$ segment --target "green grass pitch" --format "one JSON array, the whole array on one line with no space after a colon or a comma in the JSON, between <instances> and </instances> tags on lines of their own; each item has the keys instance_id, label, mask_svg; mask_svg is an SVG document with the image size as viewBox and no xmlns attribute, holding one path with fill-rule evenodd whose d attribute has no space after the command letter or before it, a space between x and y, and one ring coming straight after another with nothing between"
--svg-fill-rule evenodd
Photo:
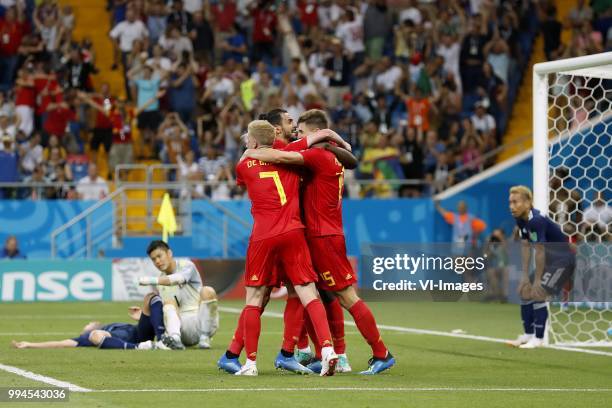
<instances>
[{"instance_id":1,"label":"green grass pitch","mask_svg":"<svg viewBox=\"0 0 612 408\"><path fill-rule=\"evenodd\" d=\"M612 357L551 349L527 350L512 349L496 342L386 330L382 330L383 339L399 361L393 369L378 376L366 377L352 373L323 378L313 376L303 377L277 371L273 367L273 360L281 343L282 319L264 316L258 358L259 378L238 378L219 372L214 364L229 342L238 317L236 313L222 312L220 329L210 350L165 351L114 351L91 349L36 350L16 350L9 347L11 339L38 341L74 337L88 320L127 321L127 303L33 303L29 304L3 304L0 308L0 363L16 367L93 390L89 393L71 393L68 403L52 403L51 407L226 407L464 407L612 407ZM445 332L460 329L470 334L498 338L514 338L520 330L518 307L514 305L467 303L375 303L370 305L380 324ZM354 371L365 370L370 350L354 326L347 326L347 352ZM0 369L0 387L22 386L32 387L45 385ZM0 403L2 407L48 406L40 403ZM268 311L282 312L283 302L272 301ZM219 306L239 308L240 302L222 302Z\"/></svg>"}]
</instances>

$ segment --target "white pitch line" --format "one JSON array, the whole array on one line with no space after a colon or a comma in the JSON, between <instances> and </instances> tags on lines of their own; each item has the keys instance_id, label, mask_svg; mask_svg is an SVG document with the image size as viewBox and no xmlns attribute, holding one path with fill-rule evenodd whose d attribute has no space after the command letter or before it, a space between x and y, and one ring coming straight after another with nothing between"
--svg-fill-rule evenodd
<instances>
[{"instance_id":1,"label":"white pitch line","mask_svg":"<svg viewBox=\"0 0 612 408\"><path fill-rule=\"evenodd\" d=\"M379 329L406 333L430 335L465 339L488 342L501 343L506 343L507 339L496 338L492 337L447 332L432 330L402 327L401 326L383 325L378 324ZM612 357L612 352L559 346L551 345L544 347L551 349L597 355ZM237 308L223 307L219 307L219 310L224 312L240 314L242 310ZM262 316L277 318L283 318L283 313L271 312L266 311ZM355 323L350 321L345 321L345 325L356 327Z\"/></svg>"},{"instance_id":2,"label":"white pitch line","mask_svg":"<svg viewBox=\"0 0 612 408\"><path fill-rule=\"evenodd\" d=\"M399 387L395 388L391 387L369 388L359 387L294 387L290 388L212 388L208 389L204 388L200 389L121 389L91 390L87 392L95 393L118 393L181 392L210 393L223 392L280 392L303 391L357 391L376 392L380 391L391 392L539 392L592 393L605 393L612 392L610 388L546 388L464 388L442 387Z\"/></svg>"},{"instance_id":3,"label":"white pitch line","mask_svg":"<svg viewBox=\"0 0 612 408\"><path fill-rule=\"evenodd\" d=\"M81 387L77 385L50 377L38 374L12 366L6 365L0 363L0 369L7 372L18 375L25 378L39 382L45 383L53 386L62 388L66 388L74 392L90 392L91 390L87 388Z\"/></svg>"}]
</instances>

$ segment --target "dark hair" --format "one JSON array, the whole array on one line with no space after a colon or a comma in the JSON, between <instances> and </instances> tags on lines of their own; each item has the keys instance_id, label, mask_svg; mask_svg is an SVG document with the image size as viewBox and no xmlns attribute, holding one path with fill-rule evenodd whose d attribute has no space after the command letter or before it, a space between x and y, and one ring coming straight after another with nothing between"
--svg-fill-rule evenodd
<instances>
[{"instance_id":1,"label":"dark hair","mask_svg":"<svg viewBox=\"0 0 612 408\"><path fill-rule=\"evenodd\" d=\"M282 114L287 112L286 110L279 108L272 110L265 114L260 114L258 119L261 120L265 120L267 121L274 126L280 126L282 122Z\"/></svg>"},{"instance_id":2,"label":"dark hair","mask_svg":"<svg viewBox=\"0 0 612 408\"><path fill-rule=\"evenodd\" d=\"M162 249L166 251L170 250L170 248L167 243L161 240L153 240L148 246L146 251L149 257L151 253L157 249Z\"/></svg>"}]
</instances>

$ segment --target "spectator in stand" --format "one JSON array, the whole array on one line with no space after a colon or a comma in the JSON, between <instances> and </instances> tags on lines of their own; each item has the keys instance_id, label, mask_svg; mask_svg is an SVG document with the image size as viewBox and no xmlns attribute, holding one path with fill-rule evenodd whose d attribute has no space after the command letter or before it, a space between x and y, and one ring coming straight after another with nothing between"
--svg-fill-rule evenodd
<instances>
[{"instance_id":1,"label":"spectator in stand","mask_svg":"<svg viewBox=\"0 0 612 408\"><path fill-rule=\"evenodd\" d=\"M183 9L183 0L172 0L171 11L167 19L169 25L176 26L179 30L180 34L184 36L193 38L195 34L193 26L193 19L192 14Z\"/></svg>"},{"instance_id":2,"label":"spectator in stand","mask_svg":"<svg viewBox=\"0 0 612 408\"><path fill-rule=\"evenodd\" d=\"M195 161L195 155L193 151L190 150L185 153L184 158L180 155L177 155L176 159L179 166L179 170L178 174L179 180L185 182L187 185L181 189L180 196L182 199L190 196L193 198L202 198L204 195L203 179L202 174L198 165ZM194 183L199 181L201 183Z\"/></svg>"},{"instance_id":3,"label":"spectator in stand","mask_svg":"<svg viewBox=\"0 0 612 408\"><path fill-rule=\"evenodd\" d=\"M13 183L19 181L19 156L16 150L15 145L11 136L0 131L0 143L2 148L0 150L0 182ZM15 188L0 188L0 198L7 199L15 198L16 190Z\"/></svg>"},{"instance_id":4,"label":"spectator in stand","mask_svg":"<svg viewBox=\"0 0 612 408\"><path fill-rule=\"evenodd\" d=\"M545 2L542 5L543 10L541 9L542 18L541 29L544 40L544 50L547 60L553 60L558 58L563 51L563 45L561 41L561 35L563 27L562 23L557 18L557 9L555 5L551 3Z\"/></svg>"},{"instance_id":5,"label":"spectator in stand","mask_svg":"<svg viewBox=\"0 0 612 408\"><path fill-rule=\"evenodd\" d=\"M16 141L17 127L13 122L12 119L7 110L0 110L0 137L5 137L3 136L9 137L12 142ZM0 146L0 150L2 149Z\"/></svg>"},{"instance_id":6,"label":"spectator in stand","mask_svg":"<svg viewBox=\"0 0 612 408\"><path fill-rule=\"evenodd\" d=\"M243 34L237 31L234 26L231 26L224 37L224 42L220 44L220 48L223 52L221 56L221 61L224 63L231 59L238 63L242 63L248 54L248 50L246 40ZM265 65L262 61L261 63Z\"/></svg>"},{"instance_id":7,"label":"spectator in stand","mask_svg":"<svg viewBox=\"0 0 612 408\"><path fill-rule=\"evenodd\" d=\"M240 105L234 102L234 100L230 100L219 114L218 129L218 136L213 143L216 146L223 145L223 154L230 164L238 161L241 141L241 137L248 124L246 117L239 107Z\"/></svg>"},{"instance_id":8,"label":"spectator in stand","mask_svg":"<svg viewBox=\"0 0 612 408\"><path fill-rule=\"evenodd\" d=\"M510 62L510 48L504 39L500 37L499 30L495 27L493 38L484 47L483 51L486 60L492 67L494 74L502 80L504 84L508 83L509 68Z\"/></svg>"},{"instance_id":9,"label":"spectator in stand","mask_svg":"<svg viewBox=\"0 0 612 408\"><path fill-rule=\"evenodd\" d=\"M88 175L78 181L76 189L78 196L81 200L101 200L109 194L109 188L107 182L103 178L98 175L98 170L96 164L90 162L88 169Z\"/></svg>"},{"instance_id":10,"label":"spectator in stand","mask_svg":"<svg viewBox=\"0 0 612 408\"><path fill-rule=\"evenodd\" d=\"M461 48L460 64L461 70L461 82L463 87L463 91L467 93L471 92L475 89L477 80L482 74L482 66L485 60L484 51L484 47L487 42L487 31L486 16L484 14L472 16L469 32L464 38Z\"/></svg>"},{"instance_id":11,"label":"spectator in stand","mask_svg":"<svg viewBox=\"0 0 612 408\"><path fill-rule=\"evenodd\" d=\"M386 0L370 0L365 12L363 19L364 31L364 37L367 57L372 60L376 61L382 58L384 49L385 41L389 36L393 27L391 14L387 7Z\"/></svg>"},{"instance_id":12,"label":"spectator in stand","mask_svg":"<svg viewBox=\"0 0 612 408\"><path fill-rule=\"evenodd\" d=\"M174 25L169 25L165 34L159 39L159 45L170 55L176 59L183 58L184 53L193 54L193 45L189 37L181 32L179 27Z\"/></svg>"},{"instance_id":13,"label":"spectator in stand","mask_svg":"<svg viewBox=\"0 0 612 408\"><path fill-rule=\"evenodd\" d=\"M145 65L143 68L143 78L134 80L134 84L136 88L137 102L137 107L141 112L138 116L138 127L141 132L139 155L144 158L144 148L145 144L150 144L153 140L162 119L160 109L159 102L156 97L160 90L161 78L153 78L153 69L151 65ZM128 73L128 78L134 78L138 72L131 69ZM162 78L165 78L166 74L165 72Z\"/></svg>"},{"instance_id":14,"label":"spectator in stand","mask_svg":"<svg viewBox=\"0 0 612 408\"><path fill-rule=\"evenodd\" d=\"M0 91L5 91L11 88L17 70L19 58L18 51L23 38L27 31L27 24L25 20L25 15L21 2L17 2L17 6L8 7L5 11L4 16L0 18Z\"/></svg>"},{"instance_id":15,"label":"spectator in stand","mask_svg":"<svg viewBox=\"0 0 612 408\"><path fill-rule=\"evenodd\" d=\"M22 198L33 200L41 200L46 198L49 187L48 185L49 181L45 174L45 167L41 164L36 166L35 167L31 175L25 178L24 181L30 187L24 192L24 196Z\"/></svg>"},{"instance_id":16,"label":"spectator in stand","mask_svg":"<svg viewBox=\"0 0 612 408\"><path fill-rule=\"evenodd\" d=\"M190 63L183 60L169 78L169 92L170 106L171 110L178 113L182 121L187 124L192 124L193 120L194 107L197 99L196 95L196 91L199 86L198 80Z\"/></svg>"},{"instance_id":17,"label":"spectator in stand","mask_svg":"<svg viewBox=\"0 0 612 408\"><path fill-rule=\"evenodd\" d=\"M251 15L253 19L252 44L252 58L253 62L258 62L262 59L268 63L272 61L276 54L276 49L275 44L276 36L277 22L274 5L270 0L258 0L255 2L251 3L252 10Z\"/></svg>"},{"instance_id":18,"label":"spectator in stand","mask_svg":"<svg viewBox=\"0 0 612 408\"><path fill-rule=\"evenodd\" d=\"M193 13L193 34L192 38L195 57L196 59L200 60L204 58L206 62L210 64L214 63L215 37L214 31L211 23L201 10L199 10Z\"/></svg>"},{"instance_id":19,"label":"spectator in stand","mask_svg":"<svg viewBox=\"0 0 612 408\"><path fill-rule=\"evenodd\" d=\"M25 254L19 250L17 238L13 235L9 235L6 239L4 246L0 255L0 258L5 259L25 259L27 258Z\"/></svg>"},{"instance_id":20,"label":"spectator in stand","mask_svg":"<svg viewBox=\"0 0 612 408\"><path fill-rule=\"evenodd\" d=\"M487 101L478 101L475 106L475 112L470 119L473 127L475 131L479 133L484 138L489 138L496 139L496 123L494 117L486 112L487 105Z\"/></svg>"},{"instance_id":21,"label":"spectator in stand","mask_svg":"<svg viewBox=\"0 0 612 408\"><path fill-rule=\"evenodd\" d=\"M213 22L215 29L215 33L216 49L221 49L221 45L225 43L227 37L232 36L231 31L236 22L237 12L237 6L235 1L231 0L220 0L210 5L210 9L211 21ZM217 52L217 59L219 59L221 54Z\"/></svg>"},{"instance_id":22,"label":"spectator in stand","mask_svg":"<svg viewBox=\"0 0 612 408\"><path fill-rule=\"evenodd\" d=\"M177 155L183 157L190 149L189 130L186 125L182 121L178 113L173 112L168 114L167 114L164 120L159 127L158 131L157 140L158 144L161 145L159 158L166 163L177 164Z\"/></svg>"},{"instance_id":23,"label":"spectator in stand","mask_svg":"<svg viewBox=\"0 0 612 408\"><path fill-rule=\"evenodd\" d=\"M346 49L349 58L354 68L358 67L364 60L365 56L364 33L363 18L359 13L357 9L347 8L336 30L336 36L342 41L344 49Z\"/></svg>"},{"instance_id":24,"label":"spectator in stand","mask_svg":"<svg viewBox=\"0 0 612 408\"><path fill-rule=\"evenodd\" d=\"M337 106L341 104L342 96L348 92L351 78L351 63L345 53L342 44L337 38L332 41L332 56L326 61L325 66L326 74L329 78L328 99L329 106Z\"/></svg>"},{"instance_id":25,"label":"spectator in stand","mask_svg":"<svg viewBox=\"0 0 612 408\"><path fill-rule=\"evenodd\" d=\"M69 51L67 59L64 64L64 69L66 70L68 87L88 92L92 91L90 76L93 74L98 73L91 62L85 62L82 55L79 47L73 46Z\"/></svg>"},{"instance_id":26,"label":"spectator in stand","mask_svg":"<svg viewBox=\"0 0 612 408\"><path fill-rule=\"evenodd\" d=\"M46 134L46 140L52 135L57 135L62 141L66 134L66 130L69 122L76 120L76 114L73 108L65 101L61 101L59 102L52 102L47 105L46 112L46 118L43 124L43 128Z\"/></svg>"},{"instance_id":27,"label":"spectator in stand","mask_svg":"<svg viewBox=\"0 0 612 408\"><path fill-rule=\"evenodd\" d=\"M213 183L212 185L207 185L205 189L207 195L219 198L226 193L227 186L223 184L220 185L216 183L223 180L232 181L233 177L231 173L230 167L227 162L226 158L218 153L217 149L210 145L202 147L202 156L198 162L198 164L206 182Z\"/></svg>"},{"instance_id":28,"label":"spectator in stand","mask_svg":"<svg viewBox=\"0 0 612 408\"><path fill-rule=\"evenodd\" d=\"M31 62L27 62L26 68L21 68L18 72L18 76L16 81L15 94L15 110L19 123L19 130L23 131L28 136L31 134L34 128L34 110L36 103L36 97L34 85L33 69L33 65Z\"/></svg>"},{"instance_id":29,"label":"spectator in stand","mask_svg":"<svg viewBox=\"0 0 612 408\"><path fill-rule=\"evenodd\" d=\"M116 68L119 60L121 60L124 72L124 76L127 77L127 73L129 69L127 58L132 51L134 42L138 40L142 41L145 45L145 49L148 48L148 30L142 21L136 19L136 15L133 9L128 7L126 14L126 20L121 22L114 26L110 33L110 37L114 40L115 50L113 67ZM130 96L130 90L126 79L126 93Z\"/></svg>"},{"instance_id":30,"label":"spectator in stand","mask_svg":"<svg viewBox=\"0 0 612 408\"><path fill-rule=\"evenodd\" d=\"M483 142L481 137L475 132L472 130L465 133L461 141L462 166L467 166L463 173L465 177L470 177L482 171L482 163L481 154Z\"/></svg>"},{"instance_id":31,"label":"spectator in stand","mask_svg":"<svg viewBox=\"0 0 612 408\"><path fill-rule=\"evenodd\" d=\"M35 167L43 163L43 148L40 144L41 140L40 134L36 132L31 137L29 141L21 146L20 149L21 165L22 173L27 175L32 173Z\"/></svg>"},{"instance_id":32,"label":"spectator in stand","mask_svg":"<svg viewBox=\"0 0 612 408\"><path fill-rule=\"evenodd\" d=\"M167 18L164 5L163 0L155 0L148 3L147 18L146 23L149 36L150 44L157 44L162 35L165 33L167 26Z\"/></svg>"}]
</instances>

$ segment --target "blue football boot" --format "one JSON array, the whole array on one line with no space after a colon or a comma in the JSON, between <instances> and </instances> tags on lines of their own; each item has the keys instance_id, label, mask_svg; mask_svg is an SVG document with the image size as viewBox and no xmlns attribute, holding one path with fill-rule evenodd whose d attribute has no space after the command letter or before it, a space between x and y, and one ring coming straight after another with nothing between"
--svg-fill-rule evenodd
<instances>
[{"instance_id":1,"label":"blue football boot","mask_svg":"<svg viewBox=\"0 0 612 408\"><path fill-rule=\"evenodd\" d=\"M387 357L383 359L376 358L374 357L369 360L368 364L369 366L367 370L360 372L360 374L367 375L374 375L391 368L391 367L395 365L395 359L389 351Z\"/></svg>"},{"instance_id":2,"label":"blue football boot","mask_svg":"<svg viewBox=\"0 0 612 408\"><path fill-rule=\"evenodd\" d=\"M284 357L280 351L274 363L275 368L289 371L298 374L303 375L314 374L313 371L299 363L293 356L289 357Z\"/></svg>"},{"instance_id":3,"label":"blue football boot","mask_svg":"<svg viewBox=\"0 0 612 408\"><path fill-rule=\"evenodd\" d=\"M238 372L242 367L242 366L238 358L228 358L224 353L218 361L217 364L218 368L225 371L230 374L234 374Z\"/></svg>"},{"instance_id":4,"label":"blue football boot","mask_svg":"<svg viewBox=\"0 0 612 408\"><path fill-rule=\"evenodd\" d=\"M308 369L317 374L320 374L322 369L322 364L320 360L313 359L307 366Z\"/></svg>"}]
</instances>

